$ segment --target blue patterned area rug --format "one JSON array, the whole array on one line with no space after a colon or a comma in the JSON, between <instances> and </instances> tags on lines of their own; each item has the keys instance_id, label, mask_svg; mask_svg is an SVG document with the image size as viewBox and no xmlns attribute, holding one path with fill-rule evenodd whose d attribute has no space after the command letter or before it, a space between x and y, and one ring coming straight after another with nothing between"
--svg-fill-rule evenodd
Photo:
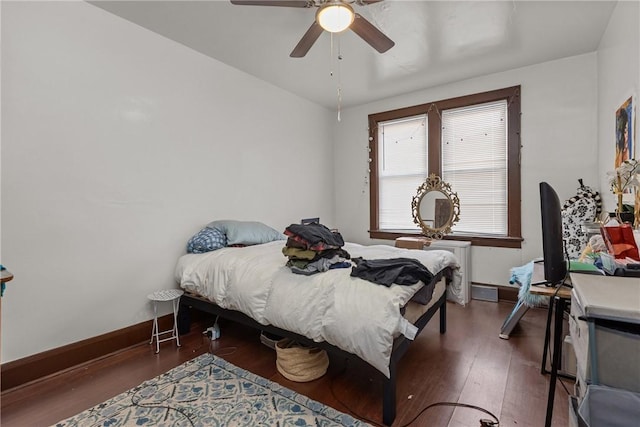
<instances>
[{"instance_id":1,"label":"blue patterned area rug","mask_svg":"<svg viewBox=\"0 0 640 427\"><path fill-rule=\"evenodd\" d=\"M311 426L315 427L336 426L369 426L350 416L240 368L222 359L209 354L204 354L107 401L56 424L61 427L79 426L83 427L94 426L112 427L121 426L222 426L228 427L261 426L265 427L278 426Z\"/></svg>"}]
</instances>

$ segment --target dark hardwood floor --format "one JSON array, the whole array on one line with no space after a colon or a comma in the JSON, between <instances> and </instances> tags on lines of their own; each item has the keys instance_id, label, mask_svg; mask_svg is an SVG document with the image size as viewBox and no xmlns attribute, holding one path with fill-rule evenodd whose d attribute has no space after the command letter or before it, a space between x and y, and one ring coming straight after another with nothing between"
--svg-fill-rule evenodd
<instances>
[{"instance_id":1,"label":"dark hardwood floor","mask_svg":"<svg viewBox=\"0 0 640 427\"><path fill-rule=\"evenodd\" d=\"M534 427L544 426L549 376L540 374L546 315L546 309L530 309L507 341L497 337L501 326L514 304L506 302L495 303L473 300L466 308L448 302L447 334L439 335L437 315L412 345L398 368L398 413L394 426L406 426L425 406L438 402L458 402L482 407L499 417L501 426ZM162 343L160 353L156 355L153 346L143 343L118 353L33 383L3 392L1 399L1 422L3 427L47 426L78 413L133 387L209 350L236 365L342 411L374 423L381 423L381 379L375 370L364 363L332 359L329 370L323 378L307 383L297 383L286 380L275 369L275 352L260 343L257 331L221 319L221 339L211 342L201 334L208 324L194 324L191 333L182 337L182 347L177 348L173 342ZM436 406L423 413L411 426L480 426L479 419L492 417L477 410L462 407ZM568 426L568 395L559 381L556 392L553 426ZM562 379L567 388L573 391L573 382Z\"/></svg>"}]
</instances>

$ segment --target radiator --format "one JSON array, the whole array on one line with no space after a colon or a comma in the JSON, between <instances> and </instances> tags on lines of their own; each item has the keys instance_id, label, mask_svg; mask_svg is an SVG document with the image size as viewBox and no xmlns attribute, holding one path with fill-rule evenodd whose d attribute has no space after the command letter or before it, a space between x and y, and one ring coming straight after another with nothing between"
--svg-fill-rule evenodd
<instances>
[{"instance_id":1,"label":"radiator","mask_svg":"<svg viewBox=\"0 0 640 427\"><path fill-rule=\"evenodd\" d=\"M432 240L430 245L424 248L424 250L446 250L455 254L461 266L460 270L462 275L462 294L465 304L469 303L471 296L471 242L464 241L444 240Z\"/></svg>"}]
</instances>

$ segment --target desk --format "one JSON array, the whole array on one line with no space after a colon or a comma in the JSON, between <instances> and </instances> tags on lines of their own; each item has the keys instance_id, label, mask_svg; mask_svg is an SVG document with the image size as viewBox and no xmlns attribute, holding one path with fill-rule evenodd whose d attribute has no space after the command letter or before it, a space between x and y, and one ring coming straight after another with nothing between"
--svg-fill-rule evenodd
<instances>
[{"instance_id":1,"label":"desk","mask_svg":"<svg viewBox=\"0 0 640 427\"><path fill-rule=\"evenodd\" d=\"M556 288L549 288L541 286L531 286L530 293L553 296L550 304L554 303L554 341L551 374L549 388L545 427L550 427L553 410L554 398L562 345L563 315L566 303L573 295L581 305L588 325L590 338L588 351L591 358L591 381L594 385L599 383L599 378L595 334L595 325L613 322L624 324L640 325L640 280L634 278L575 273L570 273L571 282L574 289L570 293L568 288L560 288L554 296ZM545 353L549 338L545 338ZM550 313L546 325L550 325Z\"/></svg>"},{"instance_id":2,"label":"desk","mask_svg":"<svg viewBox=\"0 0 640 427\"><path fill-rule=\"evenodd\" d=\"M541 374L547 373L546 369L547 347L548 349L552 312L554 317L554 339L550 381L546 414L545 427L550 427L552 417L556 383L558 374L558 370L560 363L562 343L563 323L563 314L565 309L566 301L571 300L571 289L565 286L553 287L549 287L542 285L531 285L529 291L531 294L550 296L546 328Z\"/></svg>"}]
</instances>

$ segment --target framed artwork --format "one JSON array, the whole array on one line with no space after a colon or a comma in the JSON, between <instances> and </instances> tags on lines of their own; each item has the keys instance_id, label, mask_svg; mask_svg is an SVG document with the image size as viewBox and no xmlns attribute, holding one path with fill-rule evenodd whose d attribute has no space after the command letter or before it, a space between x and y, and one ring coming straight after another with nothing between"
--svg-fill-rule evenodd
<instances>
[{"instance_id":1,"label":"framed artwork","mask_svg":"<svg viewBox=\"0 0 640 427\"><path fill-rule=\"evenodd\" d=\"M629 96L616 111L615 116L615 160L614 167L618 168L623 161L635 158L634 148L635 149L634 139L635 137L635 110L634 96Z\"/></svg>"}]
</instances>

